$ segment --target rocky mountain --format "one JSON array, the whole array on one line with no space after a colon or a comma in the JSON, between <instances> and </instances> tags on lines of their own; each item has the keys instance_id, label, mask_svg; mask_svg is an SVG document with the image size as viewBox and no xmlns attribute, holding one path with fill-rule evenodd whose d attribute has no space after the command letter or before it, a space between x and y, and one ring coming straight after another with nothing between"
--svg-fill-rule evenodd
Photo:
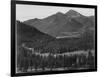
<instances>
[{"instance_id":1,"label":"rocky mountain","mask_svg":"<svg viewBox=\"0 0 100 77\"><path fill-rule=\"evenodd\" d=\"M18 21L16 22L17 26L17 39L19 48L22 44L24 44L28 47L33 48L40 48L44 49L42 50L44 53L46 49L46 52L49 52L48 48L49 50L50 48L50 52L58 52L60 48L62 50L63 47L66 51L75 51L76 49L79 50L90 49L94 49L95 41L95 17L93 16L87 16L89 17L84 16L81 14L73 10L69 10L68 12L64 14L60 12L57 13L47 17L43 19L37 19L39 18L32 19L22 22Z\"/></svg>"},{"instance_id":2,"label":"rocky mountain","mask_svg":"<svg viewBox=\"0 0 100 77\"><path fill-rule=\"evenodd\" d=\"M86 29L88 25L89 28L94 28L95 23L93 17L94 19L94 16L88 17L84 16L81 14L73 10L69 10L68 12L64 14L60 12L57 13L43 19L36 19L38 18L28 20L23 22L23 23L31 26L36 28L42 32L54 37L58 38L63 37L72 37L76 36L75 37L77 36L85 30L85 27Z\"/></svg>"}]
</instances>

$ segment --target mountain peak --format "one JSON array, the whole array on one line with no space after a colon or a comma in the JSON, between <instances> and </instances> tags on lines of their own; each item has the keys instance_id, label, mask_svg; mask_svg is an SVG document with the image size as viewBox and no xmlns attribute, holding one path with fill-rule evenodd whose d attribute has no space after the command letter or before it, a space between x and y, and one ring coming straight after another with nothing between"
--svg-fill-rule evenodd
<instances>
[{"instance_id":1,"label":"mountain peak","mask_svg":"<svg viewBox=\"0 0 100 77\"><path fill-rule=\"evenodd\" d=\"M59 19L64 18L66 15L65 14L61 12L57 12L55 15L55 17L57 17Z\"/></svg>"},{"instance_id":2,"label":"mountain peak","mask_svg":"<svg viewBox=\"0 0 100 77\"><path fill-rule=\"evenodd\" d=\"M70 10L66 13L64 13L68 16L75 17L80 16L80 13L77 12L71 9L72 10Z\"/></svg>"},{"instance_id":3,"label":"mountain peak","mask_svg":"<svg viewBox=\"0 0 100 77\"><path fill-rule=\"evenodd\" d=\"M58 12L55 14L59 15L63 15L63 13L62 12Z\"/></svg>"},{"instance_id":4,"label":"mountain peak","mask_svg":"<svg viewBox=\"0 0 100 77\"><path fill-rule=\"evenodd\" d=\"M57 12L55 15L58 17L61 16L59 17L65 16L65 14L61 12Z\"/></svg>"}]
</instances>

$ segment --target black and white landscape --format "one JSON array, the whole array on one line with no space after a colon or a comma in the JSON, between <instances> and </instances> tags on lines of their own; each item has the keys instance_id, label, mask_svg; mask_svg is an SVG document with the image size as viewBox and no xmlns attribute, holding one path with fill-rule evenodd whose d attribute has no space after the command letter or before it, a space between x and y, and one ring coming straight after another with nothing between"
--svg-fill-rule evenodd
<instances>
[{"instance_id":1,"label":"black and white landscape","mask_svg":"<svg viewBox=\"0 0 100 77\"><path fill-rule=\"evenodd\" d=\"M74 70L91 69L95 69L95 17L94 15L88 16L86 16L74 10L71 9L65 13L59 12L56 13L41 19L38 18L28 19L24 21L16 20L16 25L17 33L16 31L17 37L16 36L17 40L17 64L16 68L18 73L29 72L33 72L33 73L37 72L52 71ZM37 14L39 14L38 12Z\"/></svg>"}]
</instances>

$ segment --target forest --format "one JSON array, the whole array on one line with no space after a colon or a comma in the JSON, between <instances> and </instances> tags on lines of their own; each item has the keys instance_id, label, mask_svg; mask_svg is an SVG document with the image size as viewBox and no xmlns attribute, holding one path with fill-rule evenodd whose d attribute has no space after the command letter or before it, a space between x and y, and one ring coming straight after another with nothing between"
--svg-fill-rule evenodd
<instances>
[{"instance_id":1,"label":"forest","mask_svg":"<svg viewBox=\"0 0 100 77\"><path fill-rule=\"evenodd\" d=\"M33 51L25 49L26 48L22 48L20 49L21 51L21 55L20 53L17 57L17 71L20 72L38 72L49 71L62 70L60 69L65 70L74 70L78 69L76 70L85 69L94 69L95 67L95 57L93 52L91 52L92 50L83 51L83 53L79 53L78 55L78 51L75 55L74 53L71 54L68 52L66 52L70 54L66 54L65 53L64 51L63 53L57 52L56 54L54 53L46 53L48 54L44 53L40 53L36 54L37 53L32 53Z\"/></svg>"}]
</instances>

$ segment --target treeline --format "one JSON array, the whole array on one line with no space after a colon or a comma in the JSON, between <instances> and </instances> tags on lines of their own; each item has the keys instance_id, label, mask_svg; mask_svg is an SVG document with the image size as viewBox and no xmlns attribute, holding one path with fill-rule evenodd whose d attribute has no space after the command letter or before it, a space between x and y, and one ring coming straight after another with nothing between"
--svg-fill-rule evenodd
<instances>
[{"instance_id":1,"label":"treeline","mask_svg":"<svg viewBox=\"0 0 100 77\"><path fill-rule=\"evenodd\" d=\"M17 63L18 73L19 71L23 72L27 72L29 68L32 72L32 69L34 69L34 73L36 70L38 73L38 69L41 69L41 71L46 71L46 69L49 69L49 71L56 70L54 69L61 68L65 70L78 69L83 68L83 69L85 68L90 69L88 68L92 69L95 68L95 58L91 52L90 50L88 53L88 55L82 54L63 55L55 56L50 53L48 56L43 56L32 54L31 55L30 51L23 49L21 51L22 54L18 54L17 59Z\"/></svg>"}]
</instances>

